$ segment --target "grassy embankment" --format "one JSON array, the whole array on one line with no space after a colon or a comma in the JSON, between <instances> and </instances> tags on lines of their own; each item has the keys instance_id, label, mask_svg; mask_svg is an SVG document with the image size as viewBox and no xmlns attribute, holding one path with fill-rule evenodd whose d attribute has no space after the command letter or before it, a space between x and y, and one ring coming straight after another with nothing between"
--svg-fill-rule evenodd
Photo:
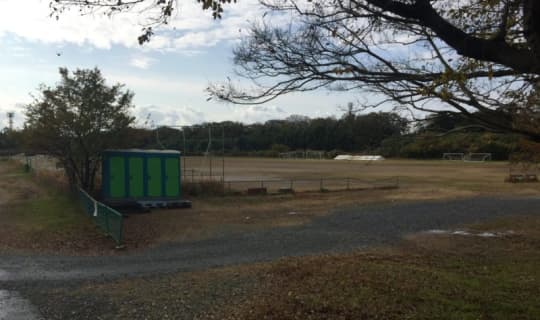
<instances>
[{"instance_id":1,"label":"grassy embankment","mask_svg":"<svg viewBox=\"0 0 540 320\"><path fill-rule=\"evenodd\" d=\"M0 164L0 250L7 251L31 251L67 253L87 252L96 249L104 249L112 247L112 242L100 233L89 217L84 214L76 198L70 197L68 193L59 190L55 185L44 182L37 182L33 174L24 172L19 164L3 160Z\"/></svg>"}]
</instances>

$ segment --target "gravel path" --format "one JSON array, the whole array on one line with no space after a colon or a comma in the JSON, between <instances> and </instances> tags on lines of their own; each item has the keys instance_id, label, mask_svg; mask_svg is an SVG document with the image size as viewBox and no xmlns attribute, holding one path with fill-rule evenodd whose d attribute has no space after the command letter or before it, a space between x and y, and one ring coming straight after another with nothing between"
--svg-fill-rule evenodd
<instances>
[{"instance_id":1,"label":"gravel path","mask_svg":"<svg viewBox=\"0 0 540 320\"><path fill-rule=\"evenodd\" d=\"M31 305L28 301L22 298L18 294L8 291L0 290L0 320L36 320L40 319L38 312L35 307Z\"/></svg>"},{"instance_id":2,"label":"gravel path","mask_svg":"<svg viewBox=\"0 0 540 320\"><path fill-rule=\"evenodd\" d=\"M81 297L73 293L79 284L87 281L106 281L113 278L152 275L180 271L203 270L207 268L243 263L267 261L289 256L295 256L328 252L344 252L363 247L396 243L406 234L433 229L446 229L457 225L478 222L501 216L525 214L540 214L540 197L529 198L477 198L448 201L371 205L337 210L334 214L320 218L307 225L263 230L240 234L231 234L212 239L188 243L169 244L132 255L105 257L77 257L34 255L0 255L0 320L37 319L95 319L107 314L114 316L117 311L108 309L110 304L99 297ZM190 305L189 308L175 313L176 318L191 319L197 314ZM137 318L146 319L145 306L130 306ZM52 300L50 294L57 288L68 289L69 294ZM200 299L204 301L215 302L216 294ZM197 300L194 304L202 304Z\"/></svg>"},{"instance_id":3,"label":"gravel path","mask_svg":"<svg viewBox=\"0 0 540 320\"><path fill-rule=\"evenodd\" d=\"M181 243L165 245L132 255L107 257L20 256L0 255L0 290L3 283L31 282L43 280L50 281L101 279L162 273L168 272L198 270L212 267L243 263L267 261L289 256L294 256L327 252L343 252L361 247L394 243L409 233L432 229L444 229L460 224L472 223L496 217L515 214L540 214L540 196L526 198L477 198L446 201L376 205L337 210L335 214L320 218L307 225L272 229L240 234L232 234L212 239L188 243Z\"/></svg>"}]
</instances>

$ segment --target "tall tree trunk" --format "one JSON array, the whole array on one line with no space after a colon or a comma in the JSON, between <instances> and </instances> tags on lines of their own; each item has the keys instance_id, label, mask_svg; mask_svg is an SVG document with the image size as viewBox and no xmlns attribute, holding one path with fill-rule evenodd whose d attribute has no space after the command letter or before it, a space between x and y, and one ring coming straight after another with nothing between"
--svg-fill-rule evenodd
<instances>
[{"instance_id":1,"label":"tall tree trunk","mask_svg":"<svg viewBox=\"0 0 540 320\"><path fill-rule=\"evenodd\" d=\"M87 157L83 160L84 164L82 169L83 171L81 174L82 178L83 176L83 181L81 181L82 188L86 191L90 193L92 192L90 182L91 181L90 177L91 165L90 160L87 155Z\"/></svg>"},{"instance_id":2,"label":"tall tree trunk","mask_svg":"<svg viewBox=\"0 0 540 320\"><path fill-rule=\"evenodd\" d=\"M525 32L525 36L530 47L533 52L537 65L540 65L540 1L536 0L523 0L524 26Z\"/></svg>"}]
</instances>

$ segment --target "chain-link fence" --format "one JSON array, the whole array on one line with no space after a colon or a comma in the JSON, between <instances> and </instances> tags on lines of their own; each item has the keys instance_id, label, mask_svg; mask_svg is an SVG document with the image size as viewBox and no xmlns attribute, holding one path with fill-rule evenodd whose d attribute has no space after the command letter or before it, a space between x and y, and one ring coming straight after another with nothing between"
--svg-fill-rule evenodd
<instances>
[{"instance_id":1,"label":"chain-link fence","mask_svg":"<svg viewBox=\"0 0 540 320\"><path fill-rule=\"evenodd\" d=\"M385 189L394 189L399 188L399 177L372 180L353 178L316 178L266 179L262 178L258 179L240 180L227 180L223 181L217 177L211 178L207 176L202 180L200 175L198 179L184 181L184 190L185 194L193 195L204 194L228 194L245 193L249 194L272 193L282 193L303 192L318 191L322 192L329 191L362 190Z\"/></svg>"},{"instance_id":2,"label":"chain-link fence","mask_svg":"<svg viewBox=\"0 0 540 320\"><path fill-rule=\"evenodd\" d=\"M46 155L37 155L27 156L24 154L10 155L10 159L14 160L24 165L28 165L31 169L38 172L42 171L46 171L59 172L63 173L63 168L59 164L58 160L54 157Z\"/></svg>"},{"instance_id":3,"label":"chain-link fence","mask_svg":"<svg viewBox=\"0 0 540 320\"><path fill-rule=\"evenodd\" d=\"M118 246L122 246L123 234L123 217L121 213L97 201L80 188L79 190L81 203L86 213L91 216L96 224L109 236L113 238Z\"/></svg>"},{"instance_id":4,"label":"chain-link fence","mask_svg":"<svg viewBox=\"0 0 540 320\"><path fill-rule=\"evenodd\" d=\"M321 178L299 179L268 179L224 181L224 189L229 192L247 190L257 188L265 189L270 193L276 192L307 191L328 191L351 190L374 189L391 189L399 187L399 177L391 177L393 178L374 180L367 180L352 178Z\"/></svg>"}]
</instances>

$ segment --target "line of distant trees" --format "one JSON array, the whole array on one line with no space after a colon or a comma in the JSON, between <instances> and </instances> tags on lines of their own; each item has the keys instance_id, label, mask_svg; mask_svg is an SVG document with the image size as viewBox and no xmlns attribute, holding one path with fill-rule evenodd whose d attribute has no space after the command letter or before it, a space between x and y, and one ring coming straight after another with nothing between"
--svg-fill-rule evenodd
<instances>
[{"instance_id":1,"label":"line of distant trees","mask_svg":"<svg viewBox=\"0 0 540 320\"><path fill-rule=\"evenodd\" d=\"M431 159L440 159L443 153L491 153L494 160L508 160L513 153L524 151L523 137L515 134L493 132L477 125L464 115L450 112L443 112L432 115L414 127L409 134L388 138L382 141L378 152L388 157Z\"/></svg>"},{"instance_id":2,"label":"line of distant trees","mask_svg":"<svg viewBox=\"0 0 540 320\"><path fill-rule=\"evenodd\" d=\"M386 157L431 159L438 159L446 152L492 152L493 159L506 160L511 153L519 149L520 136L515 135L489 132L472 124L468 118L451 113L440 113L414 125L408 120L395 113L383 112L364 114L357 114L347 111L341 118L332 117L311 119L304 116L295 115L283 120L272 120L262 123L248 125L236 122L219 122L183 128L183 132L177 128L161 127L154 130L131 128L129 147L158 148L167 148L183 150L187 155L200 155L207 151L221 153L223 147L227 155L276 156L284 152L298 150L302 151L313 150L325 151L327 157L332 157L340 153L363 153L380 154Z\"/></svg>"},{"instance_id":3,"label":"line of distant trees","mask_svg":"<svg viewBox=\"0 0 540 320\"><path fill-rule=\"evenodd\" d=\"M277 152L283 152L291 150L318 150L369 151L376 150L384 139L405 134L409 128L407 120L394 113L372 113L364 115L357 115L350 113L338 119L332 117L311 119L307 117L295 115L283 120L271 120L267 122L247 125L237 122L220 122L183 128L183 134L179 129L164 127L156 129L158 133L144 129L131 129L131 146L141 146L153 148L163 147L183 150L190 154L200 154L209 150L213 152L220 152L224 148L228 154L241 154L270 151Z\"/></svg>"},{"instance_id":4,"label":"line of distant trees","mask_svg":"<svg viewBox=\"0 0 540 320\"><path fill-rule=\"evenodd\" d=\"M473 126L469 127L471 121L462 116L450 113L437 114L414 126L406 119L395 113L385 112L362 114L347 112L340 118L331 117L310 119L304 116L294 115L282 120L271 120L264 123L250 124L229 121L209 123L180 128L162 127L151 129L128 127L122 135L127 138L119 140L115 147L121 148L178 149L189 155L201 155L208 151L220 154L224 148L226 155L249 156L277 156L283 152L299 150L316 150L325 151L328 158L340 153L363 153L380 154L386 157L430 159L428 158L440 158L444 152L491 152L494 159L506 160L511 153L519 149L520 136L489 132ZM28 146L25 142L25 132L5 129L0 134L0 153L28 150Z\"/></svg>"}]
</instances>

